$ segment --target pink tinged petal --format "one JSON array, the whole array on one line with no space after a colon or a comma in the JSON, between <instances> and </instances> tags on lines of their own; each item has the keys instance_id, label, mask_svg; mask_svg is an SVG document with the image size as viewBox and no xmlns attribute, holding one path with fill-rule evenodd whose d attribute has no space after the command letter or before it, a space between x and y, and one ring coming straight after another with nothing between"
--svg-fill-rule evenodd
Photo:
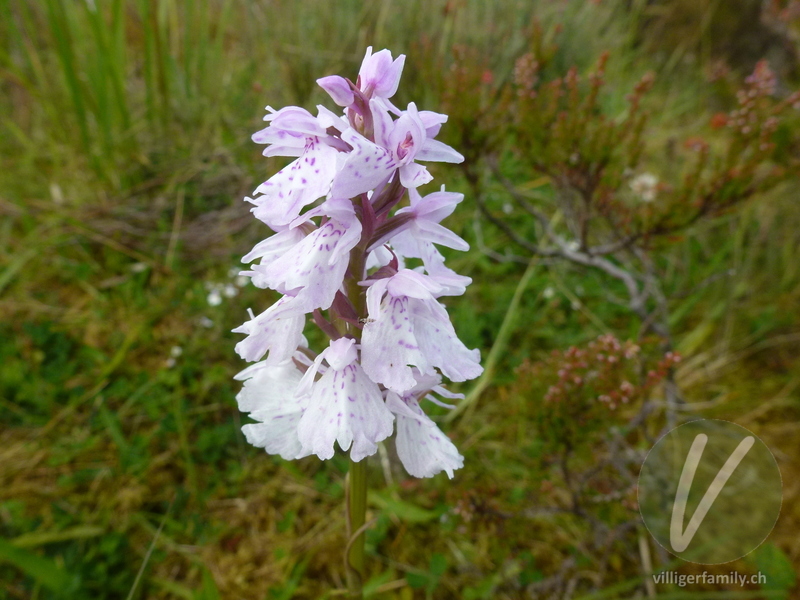
<instances>
[{"instance_id":1,"label":"pink tinged petal","mask_svg":"<svg viewBox=\"0 0 800 600\"><path fill-rule=\"evenodd\" d=\"M436 140L428 138L422 144L416 154L416 160L452 163L458 164L464 161L464 156L449 146Z\"/></svg>"},{"instance_id":2,"label":"pink tinged petal","mask_svg":"<svg viewBox=\"0 0 800 600\"><path fill-rule=\"evenodd\" d=\"M343 116L335 114L323 105L317 105L318 113L318 120L321 126L327 130L329 127L333 127L341 132L342 132L349 128L350 126L348 122ZM328 142L330 143L332 139L328 138Z\"/></svg>"},{"instance_id":3,"label":"pink tinged petal","mask_svg":"<svg viewBox=\"0 0 800 600\"><path fill-rule=\"evenodd\" d=\"M380 312L382 300L388 286L389 278L372 282L367 292L367 304L368 314L373 318L377 318Z\"/></svg>"},{"instance_id":4,"label":"pink tinged petal","mask_svg":"<svg viewBox=\"0 0 800 600\"><path fill-rule=\"evenodd\" d=\"M383 245L377 247L367 255L366 268L368 270L375 268L379 268L389 264L392 259L392 254L390 250Z\"/></svg>"},{"instance_id":5,"label":"pink tinged petal","mask_svg":"<svg viewBox=\"0 0 800 600\"><path fill-rule=\"evenodd\" d=\"M426 136L429 140L435 138L438 134L441 128L442 124L448 120L448 116L444 114L438 113L431 111L419 111L419 116L426 130Z\"/></svg>"},{"instance_id":6,"label":"pink tinged petal","mask_svg":"<svg viewBox=\"0 0 800 600\"><path fill-rule=\"evenodd\" d=\"M344 233L335 248L329 259L329 264L342 260L360 240L362 229L362 225L355 213L352 201L346 198L330 198L315 209L300 217L300 219L314 217L323 215L329 217L337 223L339 227L343 229Z\"/></svg>"},{"instance_id":7,"label":"pink tinged petal","mask_svg":"<svg viewBox=\"0 0 800 600\"><path fill-rule=\"evenodd\" d=\"M246 255L242 258L242 262L251 262L261 257L261 265L267 265L278 258L282 256L292 248L304 238L304 234L301 229L296 228L279 232L264 240L258 244ZM243 271L242 274L250 276L252 281L255 286L263 289L268 288L274 288L278 283L271 281L260 272L255 271Z\"/></svg>"},{"instance_id":8,"label":"pink tinged petal","mask_svg":"<svg viewBox=\"0 0 800 600\"><path fill-rule=\"evenodd\" d=\"M362 366L372 379L398 392L405 392L417 385L416 373L423 375L435 375L434 365L420 347L415 336L414 324L409 311L409 304L423 299L436 303L433 294L441 290L440 286L429 277L405 268L392 277L375 282L367 292L367 305L370 318L364 326L362 334ZM384 291L388 293L383 299Z\"/></svg>"},{"instance_id":9,"label":"pink tinged petal","mask_svg":"<svg viewBox=\"0 0 800 600\"><path fill-rule=\"evenodd\" d=\"M395 214L410 214L417 218L423 217L427 219L439 222L451 214L454 210L456 205L463 200L463 194L442 191L438 192L434 192L423 197L416 188L409 191L409 205L397 210Z\"/></svg>"},{"instance_id":10,"label":"pink tinged petal","mask_svg":"<svg viewBox=\"0 0 800 600\"><path fill-rule=\"evenodd\" d=\"M294 106L288 106L265 117L265 120L270 122L269 128L276 130L283 131L304 137L322 136L326 135L325 129L312 114L302 108Z\"/></svg>"},{"instance_id":11,"label":"pink tinged petal","mask_svg":"<svg viewBox=\"0 0 800 600\"><path fill-rule=\"evenodd\" d=\"M448 390L440 385L438 385L431 388L431 391L443 397L451 399L458 399L463 400L465 397L465 395L461 393L455 393ZM427 396L428 399L433 400L430 396Z\"/></svg>"},{"instance_id":12,"label":"pink tinged petal","mask_svg":"<svg viewBox=\"0 0 800 600\"><path fill-rule=\"evenodd\" d=\"M279 232L260 242L247 254L242 258L242 262L248 263L253 261L258 258L266 258L271 259L282 254L301 240L304 236L303 230L295 228Z\"/></svg>"},{"instance_id":13,"label":"pink tinged petal","mask_svg":"<svg viewBox=\"0 0 800 600\"><path fill-rule=\"evenodd\" d=\"M348 450L352 443L351 456L355 462L377 452L377 443L391 435L393 427L393 417L386 407L380 389L364 372L356 361L337 369L330 367L320 379L312 384L308 406L298 426L298 437L305 450L324 460L333 457L335 441L342 450ZM344 356L336 356L333 361L341 366L338 360Z\"/></svg>"},{"instance_id":14,"label":"pink tinged petal","mask_svg":"<svg viewBox=\"0 0 800 600\"><path fill-rule=\"evenodd\" d=\"M392 131L389 136L387 148L391 150L396 158L403 164L409 163L413 160L425 141L426 137L425 129L419 117L414 103L410 103L407 110L393 123Z\"/></svg>"},{"instance_id":15,"label":"pink tinged petal","mask_svg":"<svg viewBox=\"0 0 800 600\"><path fill-rule=\"evenodd\" d=\"M448 247L456 250L465 251L469 250L469 244L459 236L448 229L437 223L425 220L419 220L415 223L416 229L415 233L418 237L428 242Z\"/></svg>"},{"instance_id":16,"label":"pink tinged petal","mask_svg":"<svg viewBox=\"0 0 800 600\"><path fill-rule=\"evenodd\" d=\"M328 193L332 181L336 172L336 159L337 151L321 142L318 138L308 139L303 155L257 188L255 193L263 195L252 199L256 206L252 211L256 217L274 229L281 229L297 217L302 208Z\"/></svg>"},{"instance_id":17,"label":"pink tinged petal","mask_svg":"<svg viewBox=\"0 0 800 600\"><path fill-rule=\"evenodd\" d=\"M264 118L271 122L267 128L253 134L252 139L257 143L273 145L263 151L265 156L299 156L307 142L308 138L319 137L327 137L325 129L316 118L304 109L297 107L287 107Z\"/></svg>"},{"instance_id":18,"label":"pink tinged petal","mask_svg":"<svg viewBox=\"0 0 800 600\"><path fill-rule=\"evenodd\" d=\"M433 178L426 168L416 163L410 163L400 167L400 180L402 185L407 188L415 188L430 182Z\"/></svg>"},{"instance_id":19,"label":"pink tinged petal","mask_svg":"<svg viewBox=\"0 0 800 600\"><path fill-rule=\"evenodd\" d=\"M389 151L371 142L350 128L342 134L342 139L353 147L353 150L349 153L341 171L336 174L331 190L331 197L351 198L374 188L390 175L397 165Z\"/></svg>"},{"instance_id":20,"label":"pink tinged petal","mask_svg":"<svg viewBox=\"0 0 800 600\"><path fill-rule=\"evenodd\" d=\"M385 104L374 99L370 101L370 107L373 118L373 122L375 141L377 144L391 151L391 137L395 123L390 116Z\"/></svg>"},{"instance_id":21,"label":"pink tinged petal","mask_svg":"<svg viewBox=\"0 0 800 600\"><path fill-rule=\"evenodd\" d=\"M420 247L421 241L415 236L415 232L411 232L411 226L405 230L401 231L391 238L390 244L396 255L400 255L407 258L421 258L422 255Z\"/></svg>"},{"instance_id":22,"label":"pink tinged petal","mask_svg":"<svg viewBox=\"0 0 800 600\"><path fill-rule=\"evenodd\" d=\"M285 157L301 157L305 149L305 139L299 141L301 141L304 145L285 145L277 143L274 143L263 150L262 155L266 157L280 156Z\"/></svg>"},{"instance_id":23,"label":"pink tinged petal","mask_svg":"<svg viewBox=\"0 0 800 600\"><path fill-rule=\"evenodd\" d=\"M263 276L265 280L276 284L274 288L283 293L291 293L306 313L316 308L327 309L332 303L336 293L341 287L348 264L349 252L358 242L360 235L360 223L356 220L346 224L334 219L330 219L302 240L282 256L264 267L257 266L252 269Z\"/></svg>"},{"instance_id":24,"label":"pink tinged petal","mask_svg":"<svg viewBox=\"0 0 800 600\"><path fill-rule=\"evenodd\" d=\"M422 352L433 365L440 369L443 374L453 381L464 381L478 377L484 370L479 363L480 355L478 349L470 350L459 340L443 306L436 301L412 300L409 304L409 310L416 340Z\"/></svg>"},{"instance_id":25,"label":"pink tinged petal","mask_svg":"<svg viewBox=\"0 0 800 600\"><path fill-rule=\"evenodd\" d=\"M423 274L407 269L403 269L392 277L388 279L387 290L391 296L408 296L416 299L433 300L436 294L441 291L441 286L431 278Z\"/></svg>"},{"instance_id":26,"label":"pink tinged petal","mask_svg":"<svg viewBox=\"0 0 800 600\"><path fill-rule=\"evenodd\" d=\"M442 291L437 295L442 296L458 296L463 294L468 286L473 282L470 277L460 275L443 265L434 268L430 268L426 265L426 272L442 287Z\"/></svg>"},{"instance_id":27,"label":"pink tinged petal","mask_svg":"<svg viewBox=\"0 0 800 600\"><path fill-rule=\"evenodd\" d=\"M342 370L348 365L356 362L358 355L355 345L355 340L348 338L341 338L331 342L325 352L325 359L333 370Z\"/></svg>"},{"instance_id":28,"label":"pink tinged petal","mask_svg":"<svg viewBox=\"0 0 800 600\"><path fill-rule=\"evenodd\" d=\"M239 356L248 361L258 361L268 352L267 364L273 365L288 359L301 344L303 340L302 332L305 322L305 315L292 298L284 297L264 312L248 321L232 331L236 333L243 333L247 335L245 339L236 344L235 350Z\"/></svg>"},{"instance_id":29,"label":"pink tinged petal","mask_svg":"<svg viewBox=\"0 0 800 600\"><path fill-rule=\"evenodd\" d=\"M375 94L385 98L391 98L396 93L403 70L405 59L405 55L401 55L393 61L391 66L385 73L380 83L375 87Z\"/></svg>"},{"instance_id":30,"label":"pink tinged petal","mask_svg":"<svg viewBox=\"0 0 800 600\"><path fill-rule=\"evenodd\" d=\"M452 214L458 204L463 201L465 195L458 193L442 191L432 193L421 198L415 189L416 201L411 195L411 207L414 213L419 217L423 217L427 220L439 223Z\"/></svg>"},{"instance_id":31,"label":"pink tinged petal","mask_svg":"<svg viewBox=\"0 0 800 600\"><path fill-rule=\"evenodd\" d=\"M329 94L336 104L342 107L347 107L354 103L354 94L347 81L343 78L339 76L334 75L321 78L316 80L317 84L325 90Z\"/></svg>"},{"instance_id":32,"label":"pink tinged petal","mask_svg":"<svg viewBox=\"0 0 800 600\"><path fill-rule=\"evenodd\" d=\"M359 72L360 86L362 90L384 98L391 98L396 92L404 65L405 56L401 55L393 62L390 50L382 50L373 55L369 46Z\"/></svg>"},{"instance_id":33,"label":"pink tinged petal","mask_svg":"<svg viewBox=\"0 0 800 600\"><path fill-rule=\"evenodd\" d=\"M372 380L381 383L388 388L401 393L412 388L416 383L411 365L416 366L422 373L433 373L433 367L417 344L408 310L409 298L403 296L398 298L388 295L382 304L378 313L370 313L370 319L364 326L362 334L362 363L364 370Z\"/></svg>"},{"instance_id":34,"label":"pink tinged petal","mask_svg":"<svg viewBox=\"0 0 800 600\"><path fill-rule=\"evenodd\" d=\"M306 142L306 136L302 134L296 134L282 130L276 129L270 126L252 135L252 140L257 143L271 145L262 152L266 156L300 156L305 148Z\"/></svg>"},{"instance_id":35,"label":"pink tinged petal","mask_svg":"<svg viewBox=\"0 0 800 600\"><path fill-rule=\"evenodd\" d=\"M377 102L387 110L391 113L399 117L403 112L390 101L386 98L380 97L375 97L370 100L370 104L373 101Z\"/></svg>"},{"instance_id":36,"label":"pink tinged petal","mask_svg":"<svg viewBox=\"0 0 800 600\"><path fill-rule=\"evenodd\" d=\"M291 360L270 366L265 362L256 363L238 374L234 379L245 380L243 388L236 397L240 411L250 413L250 417L259 423L245 425L242 430L248 442L254 446L264 448L268 454L277 454L288 460L300 458L309 454L303 450L297 435L297 427L307 404L308 397L294 395L302 374Z\"/></svg>"},{"instance_id":37,"label":"pink tinged petal","mask_svg":"<svg viewBox=\"0 0 800 600\"><path fill-rule=\"evenodd\" d=\"M444 470L452 480L454 470L463 467L463 458L451 440L439 430L435 423L428 418L413 398L403 399L391 391L387 395L387 406L397 417L397 432L396 445L398 456L407 472L414 477L431 477Z\"/></svg>"},{"instance_id":38,"label":"pink tinged petal","mask_svg":"<svg viewBox=\"0 0 800 600\"><path fill-rule=\"evenodd\" d=\"M438 373L431 375L425 375L415 372L416 385L403 396L407 398L411 397L419 399L422 395L428 400L439 406L450 409L455 407L452 405L446 404L440 401L427 392L432 392L447 398L454 399L464 399L465 395L450 392L441 385L442 379Z\"/></svg>"}]
</instances>

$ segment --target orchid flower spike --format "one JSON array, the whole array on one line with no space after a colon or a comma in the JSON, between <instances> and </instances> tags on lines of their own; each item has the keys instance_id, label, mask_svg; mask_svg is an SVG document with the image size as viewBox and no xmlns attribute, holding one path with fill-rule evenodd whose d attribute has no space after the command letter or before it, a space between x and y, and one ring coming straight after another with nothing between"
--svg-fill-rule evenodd
<instances>
[{"instance_id":1,"label":"orchid flower spike","mask_svg":"<svg viewBox=\"0 0 800 600\"><path fill-rule=\"evenodd\" d=\"M265 145L264 156L289 156L293 161L258 186L249 198L254 216L274 231L242 258L249 266L241 272L258 287L280 293L280 300L233 331L247 335L236 346L236 353L253 363L235 377L244 382L237 403L255 421L242 428L248 442L290 461L312 455L327 461L338 451L348 453L352 463L360 463L395 431L399 459L411 477L431 477L444 471L450 478L464 462L455 445L423 411L424 400L447 407L434 397L460 398L444 387L443 376L458 383L481 375L479 350L469 349L457 336L441 298L462 294L471 280L449 269L437 246L464 252L469 244L442 224L464 198L462 194L447 191L419 192L434 176L421 162L461 162L464 156L435 138L448 116L418 109L412 102L402 111L391 103L401 78L406 56L393 57L390 51L368 48L355 81L333 74L317 81L341 110L338 114L320 105L315 115L301 107L267 108L266 127L252 136L254 141ZM330 339L317 353L309 347L303 333L309 320ZM421 259L422 266L406 269L406 259Z\"/></svg>"}]
</instances>

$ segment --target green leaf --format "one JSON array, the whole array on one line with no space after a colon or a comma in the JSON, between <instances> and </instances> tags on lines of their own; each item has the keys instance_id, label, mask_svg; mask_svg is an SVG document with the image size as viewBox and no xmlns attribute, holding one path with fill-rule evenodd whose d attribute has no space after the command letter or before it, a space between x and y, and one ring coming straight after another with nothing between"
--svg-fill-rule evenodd
<instances>
[{"instance_id":1,"label":"green leaf","mask_svg":"<svg viewBox=\"0 0 800 600\"><path fill-rule=\"evenodd\" d=\"M377 592L378 588L392 580L394 574L390 571L386 571L369 579L363 586L363 594L365 598L372 596Z\"/></svg>"},{"instance_id":2,"label":"green leaf","mask_svg":"<svg viewBox=\"0 0 800 600\"><path fill-rule=\"evenodd\" d=\"M766 591L776 592L775 598L784 598L788 599L790 590L796 586L797 578L792 562L782 550L772 543L761 545L754 553L753 557L757 570L765 577L765 583L761 584L761 588Z\"/></svg>"},{"instance_id":3,"label":"green leaf","mask_svg":"<svg viewBox=\"0 0 800 600\"><path fill-rule=\"evenodd\" d=\"M53 591L62 592L76 589L78 580L66 572L50 559L38 555L25 549L17 547L6 540L0 539L0 561L10 563L32 578L42 586Z\"/></svg>"},{"instance_id":4,"label":"green leaf","mask_svg":"<svg viewBox=\"0 0 800 600\"><path fill-rule=\"evenodd\" d=\"M222 600L218 589L212 576L208 570L203 570L202 586L195 594L195 600Z\"/></svg>"},{"instance_id":5,"label":"green leaf","mask_svg":"<svg viewBox=\"0 0 800 600\"><path fill-rule=\"evenodd\" d=\"M418 589L425 587L429 581L427 574L407 573L406 575L406 580L411 588Z\"/></svg>"},{"instance_id":6,"label":"green leaf","mask_svg":"<svg viewBox=\"0 0 800 600\"><path fill-rule=\"evenodd\" d=\"M443 554L439 553L434 553L430 560L430 573L437 579L443 575L447 569L447 559Z\"/></svg>"},{"instance_id":7,"label":"green leaf","mask_svg":"<svg viewBox=\"0 0 800 600\"><path fill-rule=\"evenodd\" d=\"M440 512L424 509L408 502L390 497L388 494L370 491L368 497L369 503L387 512L395 515L405 522L418 523L430 521L439 518L441 514Z\"/></svg>"},{"instance_id":8,"label":"green leaf","mask_svg":"<svg viewBox=\"0 0 800 600\"><path fill-rule=\"evenodd\" d=\"M87 525L80 525L60 531L50 532L36 532L25 534L11 540L11 544L19 548L28 547L33 547L70 540L87 538L101 536L105 531L102 527Z\"/></svg>"}]
</instances>

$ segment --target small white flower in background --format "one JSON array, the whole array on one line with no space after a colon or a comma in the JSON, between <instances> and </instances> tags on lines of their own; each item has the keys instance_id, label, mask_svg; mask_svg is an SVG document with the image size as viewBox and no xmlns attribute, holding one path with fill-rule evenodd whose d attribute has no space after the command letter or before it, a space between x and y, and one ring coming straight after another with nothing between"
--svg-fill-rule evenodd
<instances>
[{"instance_id":1,"label":"small white flower in background","mask_svg":"<svg viewBox=\"0 0 800 600\"><path fill-rule=\"evenodd\" d=\"M218 306L222 303L222 297L220 291L220 289L215 287L211 289L207 297L207 301L209 305L213 307Z\"/></svg>"},{"instance_id":2,"label":"small white flower in background","mask_svg":"<svg viewBox=\"0 0 800 600\"><path fill-rule=\"evenodd\" d=\"M656 176L650 173L641 173L633 178L629 184L631 190L645 202L651 202L655 199L658 189L659 180Z\"/></svg>"},{"instance_id":3,"label":"small white flower in background","mask_svg":"<svg viewBox=\"0 0 800 600\"><path fill-rule=\"evenodd\" d=\"M250 281L249 277L243 275L239 267L234 267L228 270L228 274L229 278L233 279L233 282L236 287L241 288L245 287Z\"/></svg>"},{"instance_id":4,"label":"small white flower in background","mask_svg":"<svg viewBox=\"0 0 800 600\"><path fill-rule=\"evenodd\" d=\"M238 295L238 289L232 284L206 282L205 287L208 292L207 301L210 306L219 306L222 302L223 298L232 298Z\"/></svg>"},{"instance_id":5,"label":"small white flower in background","mask_svg":"<svg viewBox=\"0 0 800 600\"><path fill-rule=\"evenodd\" d=\"M550 285L543 290L542 294L545 299L549 299L553 298L555 294L555 291Z\"/></svg>"},{"instance_id":6,"label":"small white flower in background","mask_svg":"<svg viewBox=\"0 0 800 600\"><path fill-rule=\"evenodd\" d=\"M147 270L148 266L146 263L140 262L136 262L138 263L134 263L128 268L134 273L141 273Z\"/></svg>"},{"instance_id":7,"label":"small white flower in background","mask_svg":"<svg viewBox=\"0 0 800 600\"><path fill-rule=\"evenodd\" d=\"M355 463L376 452L379 443L397 430L398 457L410 475L427 478L443 471L449 476L463 465L463 456L420 407L423 398L442 406L430 393L449 398L460 397L442 387L442 374L457 382L480 376L479 350L470 350L458 339L440 297L462 295L471 280L446 267L436 245L464 251L469 244L439 223L451 214L464 195L441 190L423 196L416 188L434 178L418 161L459 163L464 157L435 138L448 116L418 109L413 102L403 111L390 102L398 87L405 56L393 59L388 49L373 54L369 48L355 83L336 75L318 79L318 83L344 111L342 117L319 105L316 116L299 107L268 108L267 127L253 135L254 142L267 144L264 156L289 156L297 159L255 189L252 214L275 231L242 259L250 268L237 274L249 277L255 287L272 289L284 295L276 304L233 330L247 335L235 348L243 359L256 362L235 377L245 383L237 398L240 408L258 422L242 428L250 443L289 460L314 454L323 460L333 457L336 443ZM308 348L303 332L308 314L314 312L314 321L331 340L319 355ZM420 259L423 266L405 269L405 259ZM221 302L219 290L210 287L210 296ZM321 316L326 310L331 324Z\"/></svg>"},{"instance_id":8,"label":"small white flower in background","mask_svg":"<svg viewBox=\"0 0 800 600\"><path fill-rule=\"evenodd\" d=\"M208 329L209 328L213 327L214 323L211 319L206 316L203 316L198 319L198 323L203 327Z\"/></svg>"},{"instance_id":9,"label":"small white flower in background","mask_svg":"<svg viewBox=\"0 0 800 600\"><path fill-rule=\"evenodd\" d=\"M575 240L570 240L566 245L569 251L575 252L579 250L580 246L579 242Z\"/></svg>"},{"instance_id":10,"label":"small white flower in background","mask_svg":"<svg viewBox=\"0 0 800 600\"><path fill-rule=\"evenodd\" d=\"M176 364L176 359L181 356L183 351L181 346L173 346L170 350L170 356L166 359L165 364L166 368L173 368Z\"/></svg>"}]
</instances>

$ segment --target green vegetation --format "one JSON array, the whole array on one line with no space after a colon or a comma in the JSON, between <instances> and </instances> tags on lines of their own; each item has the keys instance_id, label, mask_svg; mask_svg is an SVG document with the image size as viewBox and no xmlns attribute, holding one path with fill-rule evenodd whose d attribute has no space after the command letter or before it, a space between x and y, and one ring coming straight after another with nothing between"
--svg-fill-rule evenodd
<instances>
[{"instance_id":1,"label":"green vegetation","mask_svg":"<svg viewBox=\"0 0 800 600\"><path fill-rule=\"evenodd\" d=\"M581 1L539 2L456 0L358 2L186 0L0 0L0 599L221 598L276 599L340 597L344 586L344 454L322 464L315 457L289 463L245 444L232 376L245 365L232 351L247 307L262 311L273 299L269 293L236 283L239 258L266 234L241 199L283 164L263 157L248 137L259 128L264 106L329 104L313 79L331 73L355 74L367 44L409 55L398 101L452 114L441 136L469 158L464 170L435 164L436 178L467 199L446 224L470 242L473 250L448 261L476 283L447 305L461 339L491 361L491 376L461 387L471 402L443 425L466 458L455 478L408 479L389 445L369 463L368 597L378 598L628 598L648 591L647 565L693 573L706 567L672 562L641 528L631 481L605 467L576 494L567 474L584 475L613 452L616 439L643 453L666 422L664 382L676 382L684 399L673 418L728 418L754 431L774 450L785 481L784 510L767 546L718 572L768 573L765 588L657 588L659 598L791 598L800 566L798 485L800 446L800 213L796 205L799 112L786 109L766 148L745 156L753 170L729 176L722 157L692 182L698 147L721 157L736 144L722 116L737 108L736 90L764 57L776 74L775 104L797 89L800 49L796 2ZM682 362L664 366L664 338L639 336L643 322L620 300L626 289L601 271L552 257L534 258L485 217L478 204L509 219L521 238L539 243L542 232L533 218L511 206L498 173L548 208L564 189L531 160L564 174L581 134L630 122L628 95L649 71L656 75L640 106L648 119L637 147L636 174L653 173L663 185L652 204L635 199L623 161L615 153L604 186L646 227L657 217L681 221L683 189L709 189L719 205L647 245L665 301L665 321ZM610 409L593 401L611 389L570 389L561 405L545 399L570 351L607 334L641 345L633 364L607 374L608 387L654 369L624 405ZM525 115L523 101L507 95L520 57L530 52L541 85L566 76L573 65L584 82L607 50L603 89L589 109L567 108L570 126L547 137L524 128L547 126L545 111ZM629 423L646 404L653 408L642 428ZM592 151L601 161L610 148L601 142Z\"/></svg>"}]
</instances>

